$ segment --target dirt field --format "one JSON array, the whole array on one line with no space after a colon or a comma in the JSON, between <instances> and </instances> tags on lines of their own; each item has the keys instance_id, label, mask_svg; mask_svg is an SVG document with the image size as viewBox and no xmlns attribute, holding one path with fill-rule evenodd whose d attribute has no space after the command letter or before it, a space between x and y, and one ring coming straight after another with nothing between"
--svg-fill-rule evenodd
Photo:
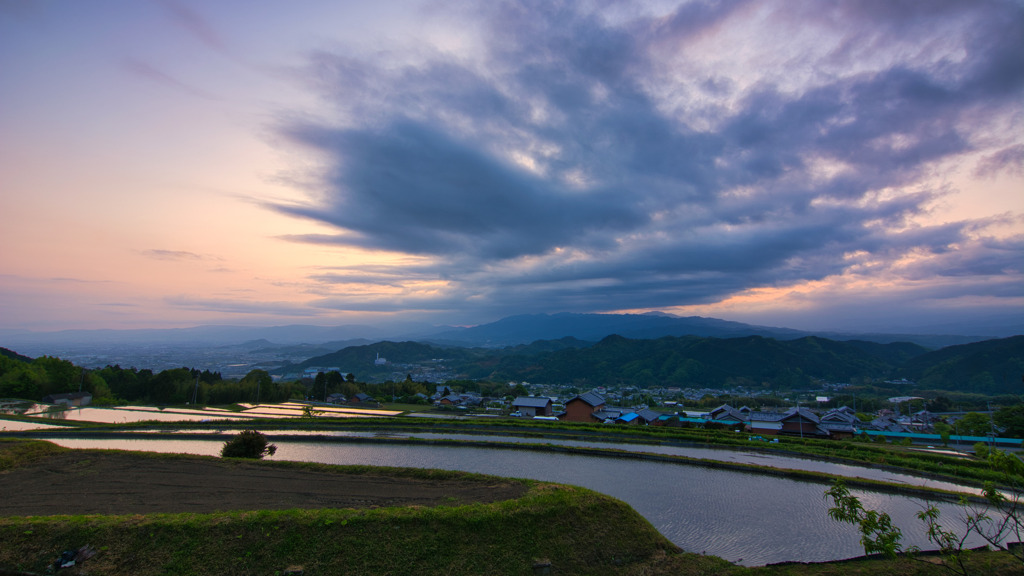
<instances>
[{"instance_id":1,"label":"dirt field","mask_svg":"<svg viewBox=\"0 0 1024 576\"><path fill-rule=\"evenodd\" d=\"M195 459L140 458L125 454L76 451L58 455L36 464L0 473L0 516L14 516L72 514L141 514L301 508L360 508L490 502L516 498L526 490L522 485L502 482L488 483L460 480L429 480L372 475L357 475L267 466L256 463Z\"/></svg>"}]
</instances>

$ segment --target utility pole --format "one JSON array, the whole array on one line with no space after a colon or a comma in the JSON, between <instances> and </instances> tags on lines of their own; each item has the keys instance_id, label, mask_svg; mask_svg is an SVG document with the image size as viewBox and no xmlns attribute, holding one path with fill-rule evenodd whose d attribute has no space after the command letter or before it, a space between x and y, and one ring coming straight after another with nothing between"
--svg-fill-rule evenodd
<instances>
[{"instance_id":1,"label":"utility pole","mask_svg":"<svg viewBox=\"0 0 1024 576\"><path fill-rule=\"evenodd\" d=\"M990 449L994 451L995 445L995 439L997 434L995 428L993 412L991 408L991 404L988 400L986 403L990 418L990 432L988 435L991 440L991 445Z\"/></svg>"}]
</instances>

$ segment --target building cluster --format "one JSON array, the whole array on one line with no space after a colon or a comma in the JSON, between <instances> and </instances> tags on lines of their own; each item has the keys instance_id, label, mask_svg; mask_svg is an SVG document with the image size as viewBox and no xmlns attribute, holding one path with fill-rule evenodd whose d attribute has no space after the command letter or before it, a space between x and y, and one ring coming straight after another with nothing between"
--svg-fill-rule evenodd
<instances>
[{"instance_id":1,"label":"building cluster","mask_svg":"<svg viewBox=\"0 0 1024 576\"><path fill-rule=\"evenodd\" d=\"M435 393L429 398L436 406L462 408L467 408L478 407L487 403L494 401L494 399L483 396L476 392L466 392L460 393L452 392L447 386L439 385L435 387Z\"/></svg>"},{"instance_id":2,"label":"building cluster","mask_svg":"<svg viewBox=\"0 0 1024 576\"><path fill-rule=\"evenodd\" d=\"M925 410L904 417L883 409L872 421L862 421L853 410L847 406L821 411L799 406L783 410L771 411L754 410L746 406L738 408L725 404L706 412L695 411L666 413L646 408L622 408L609 405L605 397L594 390L571 398L557 412L551 398L542 396L518 397L512 403L513 416L555 418L566 421L601 423L640 424L660 426L713 426L747 431L756 434L784 435L836 439L851 438L858 434L898 434L932 433L932 424L939 418Z\"/></svg>"},{"instance_id":3,"label":"building cluster","mask_svg":"<svg viewBox=\"0 0 1024 576\"><path fill-rule=\"evenodd\" d=\"M331 393L326 398L327 403L343 405L372 405L376 406L377 402L369 395L364 393L358 393L347 399L342 393Z\"/></svg>"}]
</instances>

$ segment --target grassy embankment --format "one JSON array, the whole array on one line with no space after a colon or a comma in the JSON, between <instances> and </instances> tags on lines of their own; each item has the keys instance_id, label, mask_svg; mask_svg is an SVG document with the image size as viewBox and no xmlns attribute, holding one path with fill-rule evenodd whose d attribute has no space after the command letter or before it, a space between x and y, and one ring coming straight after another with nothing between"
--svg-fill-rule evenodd
<instances>
[{"instance_id":1,"label":"grassy embankment","mask_svg":"<svg viewBox=\"0 0 1024 576\"><path fill-rule=\"evenodd\" d=\"M626 504L585 489L529 481L527 495L511 501L453 507L303 510L113 516L0 517L0 573L43 573L60 552L89 543L100 552L81 567L89 574L282 574L287 567L300 565L306 574L471 574L522 575L538 573L534 565L550 560L552 574L699 575L883 575L939 574L946 569L922 560L871 560L810 565L794 564L747 569L717 558L680 552ZM0 443L0 474L16 467L33 465L67 450L45 442L23 441ZM999 576L1019 573L1019 564L1002 552L973 554L971 563L976 570ZM147 459L202 457L137 454L142 467ZM314 465L291 463L263 463L284 470ZM429 474L433 472L404 470L402 474ZM486 477L445 472L462 477Z\"/></svg>"},{"instance_id":2,"label":"grassy embankment","mask_svg":"<svg viewBox=\"0 0 1024 576\"><path fill-rule=\"evenodd\" d=\"M401 508L297 510L107 516L0 517L0 568L41 574L62 551L90 544L101 552L84 564L90 574L276 574L295 564L309 574L532 574L534 563L549 560L558 573L585 574L626 573L677 552L675 547L626 504L586 489L523 480L529 488L523 497L491 504ZM0 443L0 472L33 464L65 450L48 443L27 441ZM307 464L266 462L282 472ZM448 475L491 482L494 478L444 471ZM402 475L429 478L437 472L405 470ZM169 456L138 454L140 468L150 459ZM344 474L345 467L333 467Z\"/></svg>"}]
</instances>

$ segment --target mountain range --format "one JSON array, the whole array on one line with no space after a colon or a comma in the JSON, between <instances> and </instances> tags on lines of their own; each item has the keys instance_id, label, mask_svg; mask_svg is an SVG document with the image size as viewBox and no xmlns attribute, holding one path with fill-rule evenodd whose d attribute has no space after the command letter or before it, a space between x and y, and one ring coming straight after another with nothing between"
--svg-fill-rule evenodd
<instances>
[{"instance_id":1,"label":"mountain range","mask_svg":"<svg viewBox=\"0 0 1024 576\"><path fill-rule=\"evenodd\" d=\"M21 330L0 330L0 345L29 354L48 354L47 348L88 345L151 346L179 347L183 346L236 345L251 341L262 340L278 345L306 344L327 347L357 341L414 341L474 347L501 347L569 337L595 342L613 333L629 338L651 339L666 336L701 336L723 338L760 335L785 341L814 335L834 340L861 340L881 343L912 342L928 348L935 348L1015 335L1024 333L1024 321L978 334L920 334L812 332L779 327L760 326L712 318L676 316L662 313L632 314L593 314L559 313L510 316L494 322L470 327L441 326L419 323L392 323L373 325L340 325L334 326L294 325L263 327L215 325L170 329L103 330L69 330L49 332L37 332Z\"/></svg>"},{"instance_id":2,"label":"mountain range","mask_svg":"<svg viewBox=\"0 0 1024 576\"><path fill-rule=\"evenodd\" d=\"M394 378L397 371L433 370L433 377L455 376L474 379L574 382L602 385L627 382L642 386L653 382L721 387L734 383L800 386L815 378L838 382L854 379L909 378L933 388L968 390L990 393L1017 393L1024 368L1024 336L997 339L967 336L809 333L790 329L758 326L711 318L674 316L665 314L536 314L513 316L475 327L427 326L284 326L267 328L206 326L191 329L0 334L0 346L28 356L55 355L87 368L118 364L159 370L183 366L220 371L227 377L240 377L255 367L285 374L311 367L339 367L374 382ZM378 365L378 357L389 360Z\"/></svg>"}]
</instances>

